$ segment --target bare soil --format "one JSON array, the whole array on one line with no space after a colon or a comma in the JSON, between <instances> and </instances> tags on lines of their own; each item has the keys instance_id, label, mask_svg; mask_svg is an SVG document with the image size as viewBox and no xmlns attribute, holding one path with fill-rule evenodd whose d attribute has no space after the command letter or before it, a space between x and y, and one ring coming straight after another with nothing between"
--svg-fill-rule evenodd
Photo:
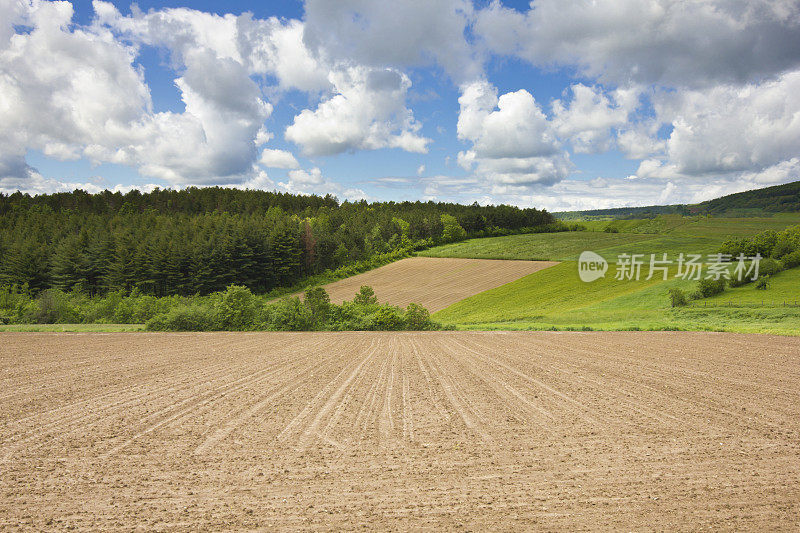
<instances>
[{"instance_id":1,"label":"bare soil","mask_svg":"<svg viewBox=\"0 0 800 533\"><path fill-rule=\"evenodd\" d=\"M324 286L334 303L352 299L363 284L373 288L380 302L406 307L410 303L420 304L432 312L441 310L456 302L473 295L511 282L532 273L557 264L557 262L540 261L489 260L475 259L412 257L395 262L365 273L341 280Z\"/></svg>"},{"instance_id":2,"label":"bare soil","mask_svg":"<svg viewBox=\"0 0 800 533\"><path fill-rule=\"evenodd\" d=\"M0 338L0 529L207 530L283 529L346 530L367 528L381 530L698 530L704 528L797 531L800 526L800 338L711 333L638 332L588 333L433 332L429 333L338 333L80 334L4 333Z\"/></svg>"}]
</instances>

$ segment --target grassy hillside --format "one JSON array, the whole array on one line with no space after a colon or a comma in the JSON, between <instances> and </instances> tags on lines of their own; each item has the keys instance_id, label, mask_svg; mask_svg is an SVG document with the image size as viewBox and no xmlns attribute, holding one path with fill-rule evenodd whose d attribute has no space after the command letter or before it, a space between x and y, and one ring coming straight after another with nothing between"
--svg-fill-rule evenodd
<instances>
[{"instance_id":1,"label":"grassy hillside","mask_svg":"<svg viewBox=\"0 0 800 533\"><path fill-rule=\"evenodd\" d=\"M645 280L647 268L642 268L643 276L639 281L620 281L615 279L616 266L611 263L606 277L591 283L583 283L578 276L577 256L584 250L593 250L613 263L619 253L667 254L674 260L680 252L706 254L716 252L722 242L730 237L753 235L766 229L780 229L800 222L800 214L784 215L769 218L723 219L699 217L657 218L654 225L663 227L662 233L629 233L653 221L623 221L619 233L605 233L595 224L596 231L527 235L493 239L483 239L435 248L428 251L428 255L468 257L562 260L561 264L530 275L508 284L463 300L435 314L435 320L465 329L591 329L599 330L644 329L716 330L800 335L800 297L800 269L784 271L773 277L771 286L767 291L756 290L753 284L729 290L719 296L695 302L685 308L671 308L667 291L675 286L691 292L697 282L674 278L674 267L667 281L660 279Z\"/></svg>"},{"instance_id":2,"label":"grassy hillside","mask_svg":"<svg viewBox=\"0 0 800 533\"><path fill-rule=\"evenodd\" d=\"M463 300L433 315L435 320L464 329L489 330L495 329L518 330L569 329L618 330L706 330L800 335L800 307L793 302L800 304L800 269L784 271L774 276L771 287L766 291L758 291L751 285L729 290L717 297L695 302L684 308L670 308L667 290L676 286L690 291L695 282L678 279L621 282L613 279L602 279L590 284L579 281L576 262L564 262L554 267L533 274L509 284Z\"/></svg>"},{"instance_id":3,"label":"grassy hillside","mask_svg":"<svg viewBox=\"0 0 800 533\"><path fill-rule=\"evenodd\" d=\"M418 253L420 255L430 257L453 257L483 259L557 260L576 259L581 252L588 249L596 250L609 247L629 245L633 243L654 239L655 235L621 234L582 231L544 234L530 234L470 240L438 247Z\"/></svg>"},{"instance_id":4,"label":"grassy hillside","mask_svg":"<svg viewBox=\"0 0 800 533\"><path fill-rule=\"evenodd\" d=\"M506 237L475 239L433 248L418 254L430 257L457 257L466 258L576 261L582 251L590 250L598 253L613 263L620 253L636 254L667 253L671 256L681 253L692 253L707 254L715 252L722 242L732 237L747 236L769 229L778 230L800 222L800 214L783 214L773 217L749 218L724 218L663 216L651 220L595 221L584 223L588 231L518 235ZM619 233L606 233L608 227L614 228Z\"/></svg>"}]
</instances>

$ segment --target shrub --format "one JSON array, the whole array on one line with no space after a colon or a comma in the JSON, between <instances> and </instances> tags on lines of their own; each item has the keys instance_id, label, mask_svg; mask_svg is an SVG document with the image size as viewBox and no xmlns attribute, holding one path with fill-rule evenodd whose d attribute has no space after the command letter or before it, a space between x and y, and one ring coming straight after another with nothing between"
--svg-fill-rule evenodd
<instances>
[{"instance_id":1,"label":"shrub","mask_svg":"<svg viewBox=\"0 0 800 533\"><path fill-rule=\"evenodd\" d=\"M407 306L405 314L406 329L418 331L430 329L432 325L429 310L418 304L412 303Z\"/></svg>"},{"instance_id":2,"label":"shrub","mask_svg":"<svg viewBox=\"0 0 800 533\"><path fill-rule=\"evenodd\" d=\"M53 324L54 323L80 323L82 319L77 310L70 301L69 295L58 289L47 289L41 293L37 300L38 307L34 312L33 321L37 323Z\"/></svg>"},{"instance_id":3,"label":"shrub","mask_svg":"<svg viewBox=\"0 0 800 533\"><path fill-rule=\"evenodd\" d=\"M440 218L443 226L442 242L447 243L455 242L463 240L466 236L466 233L462 226L458 224L457 220L454 216L447 214L442 214Z\"/></svg>"},{"instance_id":4,"label":"shrub","mask_svg":"<svg viewBox=\"0 0 800 533\"><path fill-rule=\"evenodd\" d=\"M722 293L725 289L726 281L723 277L718 280L708 279L702 279L698 281L697 292L701 298L705 298Z\"/></svg>"},{"instance_id":5,"label":"shrub","mask_svg":"<svg viewBox=\"0 0 800 533\"><path fill-rule=\"evenodd\" d=\"M670 299L672 307L677 307L686 306L688 302L686 294L684 291L678 288L671 288L668 292Z\"/></svg>"},{"instance_id":6,"label":"shrub","mask_svg":"<svg viewBox=\"0 0 800 533\"><path fill-rule=\"evenodd\" d=\"M743 286L753 281L750 276L742 276L741 279L737 276L733 276L728 281L728 286L732 288Z\"/></svg>"},{"instance_id":7,"label":"shrub","mask_svg":"<svg viewBox=\"0 0 800 533\"><path fill-rule=\"evenodd\" d=\"M253 329L255 325L255 320L257 309L257 303L255 298L249 288L243 286L231 285L221 294L215 306L219 322L222 329L239 331Z\"/></svg>"},{"instance_id":8,"label":"shrub","mask_svg":"<svg viewBox=\"0 0 800 533\"><path fill-rule=\"evenodd\" d=\"M170 308L169 302L170 298L159 298L149 295L131 296L121 299L115 307L113 314L113 318L114 322L123 324L128 323L138 324L139 323L145 323L156 315L168 312Z\"/></svg>"},{"instance_id":9,"label":"shrub","mask_svg":"<svg viewBox=\"0 0 800 533\"><path fill-rule=\"evenodd\" d=\"M782 262L771 258L765 258L760 260L759 267L759 278L763 276L771 276L783 270L783 266Z\"/></svg>"},{"instance_id":10,"label":"shrub","mask_svg":"<svg viewBox=\"0 0 800 533\"><path fill-rule=\"evenodd\" d=\"M782 258L782 262L785 268L794 268L800 266L800 248L786 255Z\"/></svg>"},{"instance_id":11,"label":"shrub","mask_svg":"<svg viewBox=\"0 0 800 533\"><path fill-rule=\"evenodd\" d=\"M375 312L371 314L369 325L369 330L380 331L396 331L405 329L405 322L400 308L388 305L382 305Z\"/></svg>"},{"instance_id":12,"label":"shrub","mask_svg":"<svg viewBox=\"0 0 800 533\"><path fill-rule=\"evenodd\" d=\"M770 282L770 276L766 276L762 277L759 277L755 287L758 290L764 290L768 289Z\"/></svg>"},{"instance_id":13,"label":"shrub","mask_svg":"<svg viewBox=\"0 0 800 533\"><path fill-rule=\"evenodd\" d=\"M298 297L286 297L273 304L267 306L264 311L264 315L262 326L266 329L277 331L304 331L313 330L315 325L310 308L302 303Z\"/></svg>"},{"instance_id":14,"label":"shrub","mask_svg":"<svg viewBox=\"0 0 800 533\"><path fill-rule=\"evenodd\" d=\"M147 321L146 325L146 329L150 331L210 331L219 329L219 325L217 321L215 313L207 307L194 304L186 306L176 307L165 313L160 314Z\"/></svg>"}]
</instances>

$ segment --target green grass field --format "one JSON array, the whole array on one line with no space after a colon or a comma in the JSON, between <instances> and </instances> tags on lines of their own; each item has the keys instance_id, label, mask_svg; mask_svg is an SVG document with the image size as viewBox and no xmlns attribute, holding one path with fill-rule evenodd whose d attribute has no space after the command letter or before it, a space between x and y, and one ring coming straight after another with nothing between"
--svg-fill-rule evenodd
<instances>
[{"instance_id":1,"label":"green grass field","mask_svg":"<svg viewBox=\"0 0 800 533\"><path fill-rule=\"evenodd\" d=\"M593 221L582 222L590 231L530 234L467 240L462 242L436 247L418 254L430 257L453 257L483 259L505 259L575 261L583 250L590 250L598 253L610 262L615 262L619 254L664 254L677 258L678 253L705 254L714 253L721 243L729 238L752 235L767 229L779 230L791 225L800 224L800 214L782 214L767 218L720 218L665 216L650 220ZM610 223L619 229L619 233L605 233L604 228Z\"/></svg>"},{"instance_id":2,"label":"green grass field","mask_svg":"<svg viewBox=\"0 0 800 533\"><path fill-rule=\"evenodd\" d=\"M575 260L583 250L598 250L609 247L620 247L643 241L652 240L658 236L637 234L589 232L576 232L528 234L510 236L475 239L433 248L419 253L419 255L431 257L453 257L483 259L550 260Z\"/></svg>"},{"instance_id":3,"label":"green grass field","mask_svg":"<svg viewBox=\"0 0 800 533\"><path fill-rule=\"evenodd\" d=\"M144 331L144 324L13 324L9 325L0 325L0 333L5 332L73 332L84 333L107 332L127 332Z\"/></svg>"},{"instance_id":4,"label":"green grass field","mask_svg":"<svg viewBox=\"0 0 800 533\"><path fill-rule=\"evenodd\" d=\"M660 277L645 281L648 269L643 267L640 281L615 280L616 265L611 264L605 278L586 284L579 279L576 259L582 250L593 250L613 263L619 253L666 254L673 260L680 253L714 253L722 242L732 236L747 236L769 229L778 229L800 222L799 215L783 215L767 219L727 219L701 218L661 217L647 227L663 227L661 234L582 232L525 235L475 240L433 249L424 255L481 258L545 259L562 260L561 264L530 275L508 284L463 300L435 314L434 319L461 329L583 329L606 330L643 329L707 330L800 335L800 305L800 268L777 273L766 291L756 290L753 284L731 289L716 297L695 301L685 308L671 308L667 290L676 287L692 292L697 282L674 277L674 266L666 282ZM637 221L625 221L633 229Z\"/></svg>"}]
</instances>

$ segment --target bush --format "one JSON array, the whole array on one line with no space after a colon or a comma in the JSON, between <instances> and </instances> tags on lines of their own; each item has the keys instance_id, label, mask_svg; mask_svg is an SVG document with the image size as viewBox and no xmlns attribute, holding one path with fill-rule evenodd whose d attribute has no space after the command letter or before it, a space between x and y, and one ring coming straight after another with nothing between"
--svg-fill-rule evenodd
<instances>
[{"instance_id":1,"label":"bush","mask_svg":"<svg viewBox=\"0 0 800 533\"><path fill-rule=\"evenodd\" d=\"M782 262L774 259L769 258L765 258L760 260L759 267L759 278L763 276L771 276L783 270L783 266Z\"/></svg>"},{"instance_id":2,"label":"bush","mask_svg":"<svg viewBox=\"0 0 800 533\"><path fill-rule=\"evenodd\" d=\"M742 276L740 280L738 276L733 276L728 282L728 286L732 288L743 286L753 281L750 276Z\"/></svg>"},{"instance_id":3,"label":"bush","mask_svg":"<svg viewBox=\"0 0 800 533\"><path fill-rule=\"evenodd\" d=\"M723 277L718 280L708 279L702 279L698 281L697 292L700 298L707 298L722 293L725 289L726 281Z\"/></svg>"},{"instance_id":4,"label":"bush","mask_svg":"<svg viewBox=\"0 0 800 533\"><path fill-rule=\"evenodd\" d=\"M264 309L261 327L273 331L309 331L314 329L315 325L312 313L309 307L305 305L296 297L286 297L273 304L269 305Z\"/></svg>"},{"instance_id":5,"label":"bush","mask_svg":"<svg viewBox=\"0 0 800 533\"><path fill-rule=\"evenodd\" d=\"M429 310L418 304L412 303L407 306L405 314L405 320L407 329L410 330L420 331L430 329L432 325Z\"/></svg>"},{"instance_id":6,"label":"bush","mask_svg":"<svg viewBox=\"0 0 800 533\"><path fill-rule=\"evenodd\" d=\"M759 277L755 287L758 290L767 290L770 284L770 276L765 276L763 277Z\"/></svg>"},{"instance_id":7,"label":"bush","mask_svg":"<svg viewBox=\"0 0 800 533\"><path fill-rule=\"evenodd\" d=\"M231 285L221 294L215 306L221 328L227 330L234 330L238 331L254 329L257 309L257 303L255 298L249 288L243 286Z\"/></svg>"},{"instance_id":8,"label":"bush","mask_svg":"<svg viewBox=\"0 0 800 533\"><path fill-rule=\"evenodd\" d=\"M77 309L72 304L70 300L69 295L58 289L47 289L41 293L37 300L38 305L31 320L36 323L50 324L59 323L79 323L83 321Z\"/></svg>"},{"instance_id":9,"label":"bush","mask_svg":"<svg viewBox=\"0 0 800 533\"><path fill-rule=\"evenodd\" d=\"M369 322L369 329L375 331L396 331L405 329L405 321L401 309L397 307L388 305L382 305L371 315Z\"/></svg>"},{"instance_id":10,"label":"bush","mask_svg":"<svg viewBox=\"0 0 800 533\"><path fill-rule=\"evenodd\" d=\"M786 255L782 258L782 262L785 268L794 268L800 266L800 248Z\"/></svg>"},{"instance_id":11,"label":"bush","mask_svg":"<svg viewBox=\"0 0 800 533\"><path fill-rule=\"evenodd\" d=\"M124 324L132 323L133 324L145 323L152 318L160 314L167 313L170 308L170 298L159 298L148 295L131 295L118 301L113 312L113 321L117 323Z\"/></svg>"},{"instance_id":12,"label":"bush","mask_svg":"<svg viewBox=\"0 0 800 533\"><path fill-rule=\"evenodd\" d=\"M172 309L166 313L160 314L147 321L146 325L146 329L150 331L211 331L220 329L214 312L210 309L206 307L194 304L183 307L177 307Z\"/></svg>"},{"instance_id":13,"label":"bush","mask_svg":"<svg viewBox=\"0 0 800 533\"><path fill-rule=\"evenodd\" d=\"M671 288L668 292L670 299L672 307L677 307L686 306L688 303L687 297L685 292L678 288Z\"/></svg>"}]
</instances>

